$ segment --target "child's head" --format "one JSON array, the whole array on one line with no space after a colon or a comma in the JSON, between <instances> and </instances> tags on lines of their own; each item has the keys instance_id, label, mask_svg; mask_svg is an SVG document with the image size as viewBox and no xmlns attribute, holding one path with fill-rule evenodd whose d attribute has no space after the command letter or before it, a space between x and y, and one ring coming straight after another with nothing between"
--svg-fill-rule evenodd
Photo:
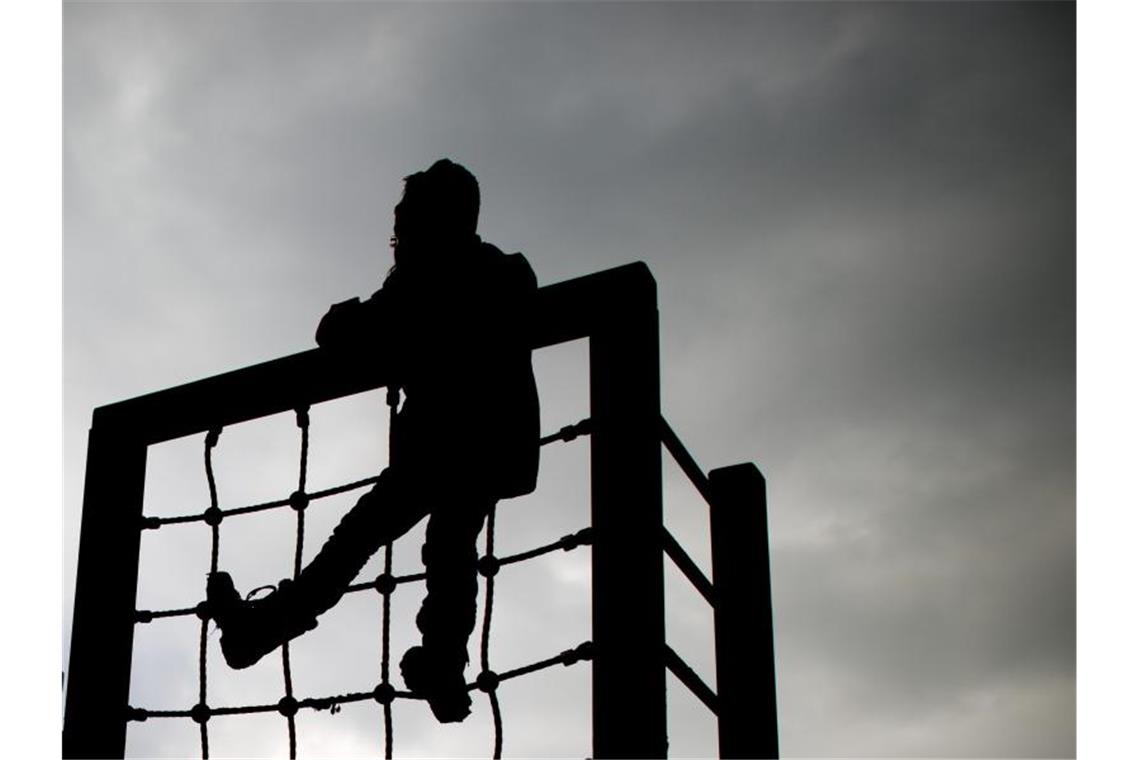
<instances>
[{"instance_id":1,"label":"child's head","mask_svg":"<svg viewBox=\"0 0 1140 760\"><path fill-rule=\"evenodd\" d=\"M397 256L397 267L401 264L400 255L435 249L447 249L473 239L476 233L480 202L479 187L476 179L466 168L448 159L441 159L425 171L406 176L403 197L395 208L393 243Z\"/></svg>"}]
</instances>

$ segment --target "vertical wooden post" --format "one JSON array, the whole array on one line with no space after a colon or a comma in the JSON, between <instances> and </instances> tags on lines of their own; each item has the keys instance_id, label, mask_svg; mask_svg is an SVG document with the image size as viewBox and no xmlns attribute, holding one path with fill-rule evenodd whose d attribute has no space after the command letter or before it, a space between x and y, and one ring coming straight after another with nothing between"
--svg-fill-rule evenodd
<instances>
[{"instance_id":1,"label":"vertical wooden post","mask_svg":"<svg viewBox=\"0 0 1140 760\"><path fill-rule=\"evenodd\" d=\"M603 309L590 335L592 525L594 534L592 551L593 679L593 755L597 758L634 758L665 757L667 749L665 696L663 555L660 540L662 520L661 456L658 426L660 411L658 330L655 281L643 265L628 272L631 276Z\"/></svg>"},{"instance_id":2,"label":"vertical wooden post","mask_svg":"<svg viewBox=\"0 0 1140 760\"><path fill-rule=\"evenodd\" d=\"M119 429L96 425L90 430L89 437L66 700L62 753L65 758L120 758L124 756L133 640L146 457L146 445Z\"/></svg>"},{"instance_id":3,"label":"vertical wooden post","mask_svg":"<svg viewBox=\"0 0 1140 760\"><path fill-rule=\"evenodd\" d=\"M714 621L715 631L719 745L721 758L778 758L778 742L770 571L765 480L755 465L748 463L712 470L708 478L715 501L710 505L713 577L715 596Z\"/></svg>"}]
</instances>

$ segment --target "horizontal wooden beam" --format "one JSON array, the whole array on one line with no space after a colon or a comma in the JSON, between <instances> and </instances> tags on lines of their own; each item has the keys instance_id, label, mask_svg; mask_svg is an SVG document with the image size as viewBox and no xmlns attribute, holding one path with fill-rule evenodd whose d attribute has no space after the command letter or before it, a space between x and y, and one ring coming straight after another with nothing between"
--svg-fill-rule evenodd
<instances>
[{"instance_id":1,"label":"horizontal wooden beam","mask_svg":"<svg viewBox=\"0 0 1140 760\"><path fill-rule=\"evenodd\" d=\"M93 427L109 427L148 445L378 388L386 384L389 370L381 356L347 359L319 349L314 349L98 408L94 412ZM640 295L655 292L655 282L646 264L638 262L544 287L538 291L532 346L538 348L587 337L617 308Z\"/></svg>"}]
</instances>

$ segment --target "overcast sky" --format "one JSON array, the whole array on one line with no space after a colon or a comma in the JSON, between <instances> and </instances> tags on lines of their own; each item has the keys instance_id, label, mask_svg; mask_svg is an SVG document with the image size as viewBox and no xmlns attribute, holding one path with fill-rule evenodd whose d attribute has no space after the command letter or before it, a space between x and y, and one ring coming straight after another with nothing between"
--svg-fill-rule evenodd
<instances>
[{"instance_id":1,"label":"overcast sky","mask_svg":"<svg viewBox=\"0 0 1140 760\"><path fill-rule=\"evenodd\" d=\"M481 179L484 238L529 258L542 285L642 259L659 282L663 412L705 468L753 460L769 478L781 750L789 756L1066 756L1075 753L1074 561L1075 107L1074 8L1069 4L171 4L69 4L64 11L65 657L70 625L87 426L94 407L307 349L327 304L374 291L388 265L391 213L403 176L449 155ZM588 551L501 573L492 661L503 671L588 639ZM589 752L589 667L579 665L503 685L507 755L582 756ZM357 594L328 616L295 654L299 694L368 690L377 681L377 598ZM297 430L288 415L226 430L215 454L222 507L286 496L296 485ZM545 451L538 493L502 505L497 543L507 552L582 528L588 515L586 443ZM375 393L314 408L310 483L317 488L372 474L386 456L383 399ZM195 623L183 618L138 629L132 704L182 710L196 701ZM139 607L184 607L200 598L208 560L208 531L199 524L145 534ZM226 521L221 558L244 591L288 572L292 527L289 514ZM199 512L208 501L198 436L151 449L145 509L154 515ZM490 754L489 712L481 702L465 725L440 729L421 704L397 709L396 755ZM300 716L300 754L374 755L382 745L379 710L368 704ZM586 416L585 347L580 342L536 354L545 431ZM712 684L711 615L669 569L669 641ZM211 749L217 756L283 753L285 721L272 716L211 721ZM210 702L276 701L282 694L278 661L227 674L213 638ZM706 512L675 468L665 467L668 524L704 567L708 561ZM670 749L683 756L715 753L715 728L701 705L670 680ZM198 736L189 720L131 724L127 751L139 757L195 754ZM393 634L397 657L410 642L419 589L400 588ZM311 511L308 557L352 501L349 497ZM414 569L420 537L397 546L397 565Z\"/></svg>"}]
</instances>

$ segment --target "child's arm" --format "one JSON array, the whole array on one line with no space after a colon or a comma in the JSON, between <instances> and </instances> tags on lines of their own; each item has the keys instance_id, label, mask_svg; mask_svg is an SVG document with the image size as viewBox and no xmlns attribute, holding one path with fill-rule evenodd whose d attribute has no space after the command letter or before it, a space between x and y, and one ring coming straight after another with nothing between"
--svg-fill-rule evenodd
<instances>
[{"instance_id":1,"label":"child's arm","mask_svg":"<svg viewBox=\"0 0 1140 760\"><path fill-rule=\"evenodd\" d=\"M382 289L363 302L356 298L333 304L321 320L316 331L316 342L322 348L333 349L360 348L370 336L375 337L377 331L386 320L388 295Z\"/></svg>"}]
</instances>

